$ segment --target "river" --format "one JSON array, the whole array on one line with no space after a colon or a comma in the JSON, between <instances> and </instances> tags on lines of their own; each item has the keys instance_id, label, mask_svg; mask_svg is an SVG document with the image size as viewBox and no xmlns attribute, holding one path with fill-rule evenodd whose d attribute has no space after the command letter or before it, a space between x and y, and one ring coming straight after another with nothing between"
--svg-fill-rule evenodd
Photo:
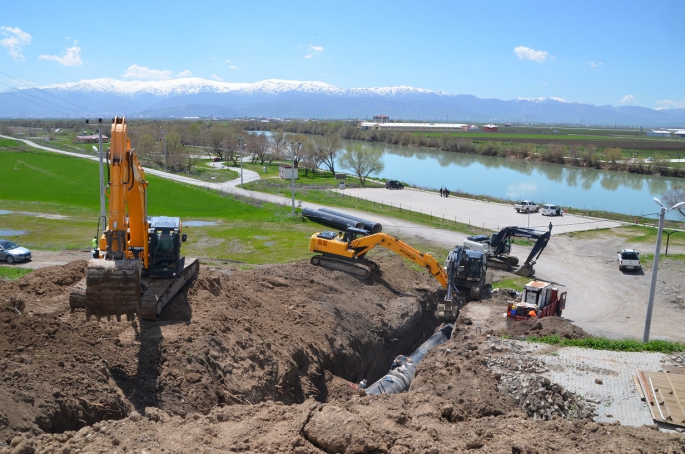
<instances>
[{"instance_id":1,"label":"river","mask_svg":"<svg viewBox=\"0 0 685 454\"><path fill-rule=\"evenodd\" d=\"M569 207L607 211L633 215L657 215L658 207L652 198L659 198L672 187L685 184L682 179L565 166L554 164L468 154L446 152L437 150L376 143L367 143L369 147L383 150L385 168L377 177L403 181L412 186L436 190L444 186L450 190L513 200L528 199L539 203L551 203ZM673 212L669 218L677 219ZM343 141L348 144L356 141Z\"/></svg>"},{"instance_id":2,"label":"river","mask_svg":"<svg viewBox=\"0 0 685 454\"><path fill-rule=\"evenodd\" d=\"M659 208L653 200L654 196L659 198L673 187L685 185L684 179L573 167L539 162L440 151L432 149L363 142L370 148L383 150L384 170L374 177L399 180L415 187L438 190L442 186L450 190L511 200L528 199L540 204L550 203L568 207L614 212L623 214L656 217ZM677 212L668 212L667 219L678 219ZM343 146L358 142L344 139Z\"/></svg>"}]
</instances>

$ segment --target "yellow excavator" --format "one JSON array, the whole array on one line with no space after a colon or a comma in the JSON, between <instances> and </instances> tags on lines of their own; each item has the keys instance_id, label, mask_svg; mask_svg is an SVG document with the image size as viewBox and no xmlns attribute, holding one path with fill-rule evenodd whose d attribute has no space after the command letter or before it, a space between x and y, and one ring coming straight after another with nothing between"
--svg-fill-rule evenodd
<instances>
[{"instance_id":1,"label":"yellow excavator","mask_svg":"<svg viewBox=\"0 0 685 454\"><path fill-rule=\"evenodd\" d=\"M320 253L310 258L310 263L316 266L323 266L344 271L357 277L364 279L379 269L378 264L366 258L367 252L378 246L384 247L424 267L447 291L444 300L437 305L436 316L443 321L454 321L458 317L461 306L467 298L479 298L485 285L486 261L481 251L467 251L458 245L449 253L444 268L430 255L419 251L395 237L384 233L370 234L365 230L349 226L342 235L332 231L324 231L313 234L310 238L309 252Z\"/></svg>"},{"instance_id":2,"label":"yellow excavator","mask_svg":"<svg viewBox=\"0 0 685 454\"><path fill-rule=\"evenodd\" d=\"M199 272L199 260L180 256L181 243L186 241L187 235L182 233L181 218L163 216L147 217L147 182L143 168L130 144L125 118L116 116L112 121L110 149L107 154L108 190L107 194L109 201L105 227L98 241L98 246L88 264L87 277L73 287L70 296L71 308L85 307L86 319L95 316L99 322L103 316L109 320L114 315L118 321L125 314L130 321L136 314L143 319L154 320L164 307L178 292L183 286L195 278Z\"/></svg>"}]
</instances>

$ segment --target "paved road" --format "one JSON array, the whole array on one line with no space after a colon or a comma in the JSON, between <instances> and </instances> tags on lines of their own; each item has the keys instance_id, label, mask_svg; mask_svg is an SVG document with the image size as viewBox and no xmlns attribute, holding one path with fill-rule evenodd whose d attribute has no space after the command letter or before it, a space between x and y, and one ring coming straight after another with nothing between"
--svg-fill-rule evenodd
<instances>
[{"instance_id":1,"label":"paved road","mask_svg":"<svg viewBox=\"0 0 685 454\"><path fill-rule=\"evenodd\" d=\"M617 238L611 242L587 243L563 236L551 241L536 266L536 277L556 283L570 295L565 316L590 333L615 338L641 339L650 277L646 275L633 276L619 273L615 265L615 252L623 240ZM438 194L409 189L400 190L372 189L345 189L345 195L369 198L377 197L384 203L410 206L412 210L428 213L463 222L470 222L493 230L508 225L528 226L529 215L515 213L513 206L460 198L440 198ZM384 230L411 243L413 238L421 238L451 249L455 245L462 244L467 235L424 226L399 219L332 207L361 217L369 217L382 224ZM652 338L685 341L682 327L685 322L685 313L672 303L657 301L652 326ZM207 182L151 169L144 169L149 173L190 185L202 186L224 192L282 205L290 206L291 200L284 197L245 190L238 187L239 179L222 183ZM622 224L611 221L573 216L549 218L536 214L530 214L530 226L546 230L550 220L554 225L553 234L598 228L616 227ZM97 160L96 157L56 150L24 140L27 144L45 150L72 156ZM244 170L243 176L245 182L260 178L258 173ZM517 245L514 254L523 259L530 249ZM316 209L323 206L306 202L301 206Z\"/></svg>"}]
</instances>

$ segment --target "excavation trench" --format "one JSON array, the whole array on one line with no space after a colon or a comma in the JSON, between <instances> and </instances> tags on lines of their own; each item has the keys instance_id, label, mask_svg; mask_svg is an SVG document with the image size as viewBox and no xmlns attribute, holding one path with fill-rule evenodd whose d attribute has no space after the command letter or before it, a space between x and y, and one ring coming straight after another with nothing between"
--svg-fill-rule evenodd
<instances>
[{"instance_id":1,"label":"excavation trench","mask_svg":"<svg viewBox=\"0 0 685 454\"><path fill-rule=\"evenodd\" d=\"M381 272L366 281L304 262L267 267L249 271L202 270L199 277L166 308L157 322L127 323L85 322L83 311L69 312L68 289L85 275L85 261L40 269L14 282L0 282L3 307L13 307L7 298L20 296L26 307L20 314L15 310L0 311L0 376L0 440L8 440L18 432L59 432L78 429L105 419L120 419L135 411L144 416L161 410L171 415L207 414L216 407L274 401L290 405L312 398L322 402L349 397L353 384L365 378L370 384L384 375L397 355L411 353L433 333L439 322L432 316L442 292L431 277L410 268L401 258L384 252L373 257L381 264Z\"/></svg>"}]
</instances>

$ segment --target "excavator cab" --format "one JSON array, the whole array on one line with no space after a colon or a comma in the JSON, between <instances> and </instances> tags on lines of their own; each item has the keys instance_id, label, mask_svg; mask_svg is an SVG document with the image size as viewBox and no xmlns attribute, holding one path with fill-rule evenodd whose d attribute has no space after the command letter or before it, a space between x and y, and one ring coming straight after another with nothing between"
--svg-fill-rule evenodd
<instances>
[{"instance_id":1,"label":"excavator cab","mask_svg":"<svg viewBox=\"0 0 685 454\"><path fill-rule=\"evenodd\" d=\"M481 251L465 250L465 256L466 260L464 260L464 276L468 279L479 279L485 274L486 270L486 262Z\"/></svg>"},{"instance_id":2,"label":"excavator cab","mask_svg":"<svg viewBox=\"0 0 685 454\"><path fill-rule=\"evenodd\" d=\"M181 243L186 240L186 235L180 233L180 218L161 216L148 218L150 226L148 231L150 258L149 275L153 277L175 277L182 267L181 259L180 255Z\"/></svg>"}]
</instances>

